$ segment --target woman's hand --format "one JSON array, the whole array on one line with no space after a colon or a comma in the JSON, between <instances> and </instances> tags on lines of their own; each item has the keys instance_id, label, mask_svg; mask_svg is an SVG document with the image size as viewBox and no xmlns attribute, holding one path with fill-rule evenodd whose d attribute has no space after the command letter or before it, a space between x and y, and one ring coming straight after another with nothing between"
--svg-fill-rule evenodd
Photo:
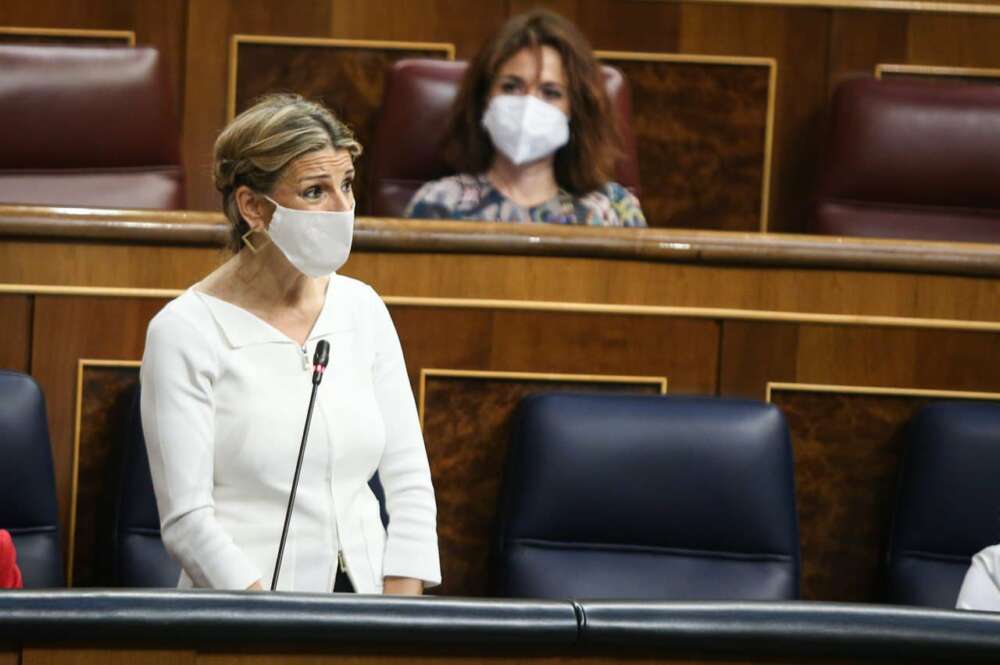
<instances>
[{"instance_id":1,"label":"woman's hand","mask_svg":"<svg viewBox=\"0 0 1000 665\"><path fill-rule=\"evenodd\" d=\"M408 595L413 596L422 595L423 587L422 581L417 579L401 577L384 577L383 595Z\"/></svg>"},{"instance_id":2,"label":"woman's hand","mask_svg":"<svg viewBox=\"0 0 1000 665\"><path fill-rule=\"evenodd\" d=\"M251 591L262 591L264 590L260 580L258 580L249 586L248 586L246 590Z\"/></svg>"}]
</instances>

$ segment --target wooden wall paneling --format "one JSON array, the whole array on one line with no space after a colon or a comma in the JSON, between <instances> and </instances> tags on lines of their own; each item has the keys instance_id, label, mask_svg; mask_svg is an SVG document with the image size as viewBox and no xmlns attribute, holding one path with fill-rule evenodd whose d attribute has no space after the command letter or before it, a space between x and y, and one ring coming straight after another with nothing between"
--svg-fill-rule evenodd
<instances>
[{"instance_id":1,"label":"wooden wall paneling","mask_svg":"<svg viewBox=\"0 0 1000 665\"><path fill-rule=\"evenodd\" d=\"M636 135L641 178L653 186L644 188L641 199L649 225L735 231L766 230L776 77L776 64L773 59L598 51L598 58L624 71L632 90L633 108L632 124Z\"/></svg>"},{"instance_id":2,"label":"wooden wall paneling","mask_svg":"<svg viewBox=\"0 0 1000 665\"><path fill-rule=\"evenodd\" d=\"M189 208L203 210L219 210L220 198L211 181L212 165L212 149L216 136L226 123L226 91L230 37L235 34L255 34L281 36L327 37L331 19L331 3L308 0L188 0L185 79L184 150L187 174L186 188Z\"/></svg>"},{"instance_id":3,"label":"wooden wall paneling","mask_svg":"<svg viewBox=\"0 0 1000 665\"><path fill-rule=\"evenodd\" d=\"M19 651L15 650L0 650L0 665L20 665L21 661Z\"/></svg>"},{"instance_id":4,"label":"wooden wall paneling","mask_svg":"<svg viewBox=\"0 0 1000 665\"><path fill-rule=\"evenodd\" d=\"M649 2L641 0L510 0L510 16L522 13L536 7L544 7L560 14L574 22L588 39L595 50L666 52L677 52L680 29L680 3L670 2Z\"/></svg>"},{"instance_id":5,"label":"wooden wall paneling","mask_svg":"<svg viewBox=\"0 0 1000 665\"><path fill-rule=\"evenodd\" d=\"M78 400L74 423L74 447L72 472L67 564L69 585L76 587L113 586L111 559L116 492L120 484L120 466L123 454L122 445L125 439L139 382L139 361L95 361L81 359L78 364L77 393Z\"/></svg>"},{"instance_id":6,"label":"wooden wall paneling","mask_svg":"<svg viewBox=\"0 0 1000 665\"><path fill-rule=\"evenodd\" d=\"M874 603L881 600L883 558L887 544L895 486L903 450L902 429L915 412L931 400L965 397L964 393L932 393L894 389L873 393L851 387L780 384L769 386L769 399L784 412L791 432L795 459L796 491L802 562L802 599ZM1000 392L985 397L1000 402Z\"/></svg>"},{"instance_id":7,"label":"wooden wall paneling","mask_svg":"<svg viewBox=\"0 0 1000 665\"><path fill-rule=\"evenodd\" d=\"M42 646L28 646L23 649L21 665L133 665L137 664L148 665L193 665L196 661L196 653L192 650L172 650L144 648L87 648L79 647L75 648Z\"/></svg>"},{"instance_id":8,"label":"wooden wall paneling","mask_svg":"<svg viewBox=\"0 0 1000 665\"><path fill-rule=\"evenodd\" d=\"M909 15L903 12L886 12L837 10L832 13L829 53L829 82L828 93L832 95L837 86L844 81L854 78L871 76L876 62L901 62L906 59L908 35Z\"/></svg>"},{"instance_id":9,"label":"wooden wall paneling","mask_svg":"<svg viewBox=\"0 0 1000 665\"><path fill-rule=\"evenodd\" d=\"M82 359L136 360L141 359L148 323L167 300L156 298L121 298L37 296L34 312L34 342L32 352L32 373L41 385L47 401L60 521L64 544L68 544L72 484L75 412L78 362Z\"/></svg>"},{"instance_id":10,"label":"wooden wall paneling","mask_svg":"<svg viewBox=\"0 0 1000 665\"><path fill-rule=\"evenodd\" d=\"M918 13L911 16L909 23L907 62L911 64L937 65L942 66L1000 68L1000 16L949 15Z\"/></svg>"},{"instance_id":11,"label":"wooden wall paneling","mask_svg":"<svg viewBox=\"0 0 1000 665\"><path fill-rule=\"evenodd\" d=\"M434 592L442 595L475 596L492 595L489 560L491 545L495 536L502 474L510 437L510 420L520 400L530 394L552 391L657 394L666 393L667 382L665 377L628 377L545 374L520 374L429 369L422 372L420 388L421 421L434 483L438 512L438 530L443 582Z\"/></svg>"},{"instance_id":12,"label":"wooden wall paneling","mask_svg":"<svg viewBox=\"0 0 1000 665\"><path fill-rule=\"evenodd\" d=\"M383 87L387 72L395 61L406 58L454 59L454 47L450 44L294 38L235 35L232 42L228 92L228 120L249 107L255 99L269 92L292 91L311 99L323 100L352 130L362 146L373 147L377 114L382 104ZM355 182L356 210L359 215L368 214L370 188L368 182L369 169L359 168Z\"/></svg>"},{"instance_id":13,"label":"wooden wall paneling","mask_svg":"<svg viewBox=\"0 0 1000 665\"><path fill-rule=\"evenodd\" d=\"M1 294L0 299L0 356L0 370L11 370L24 373L30 373L30 363L33 297L25 295L15 295Z\"/></svg>"},{"instance_id":14,"label":"wooden wall paneling","mask_svg":"<svg viewBox=\"0 0 1000 665\"><path fill-rule=\"evenodd\" d=\"M409 0L402 2L395 0L330 0L330 36L334 38L415 42L443 42L455 44L455 56L463 61L471 58L508 16L508 0L477 0L473 10L467 0Z\"/></svg>"},{"instance_id":15,"label":"wooden wall paneling","mask_svg":"<svg viewBox=\"0 0 1000 665\"><path fill-rule=\"evenodd\" d=\"M571 374L670 376L672 392L715 394L718 339L718 322L711 320L545 311L526 311L471 307L446 308L400 305L391 305L391 312L403 346L412 382L420 369L446 367L456 369Z\"/></svg>"},{"instance_id":16,"label":"wooden wall paneling","mask_svg":"<svg viewBox=\"0 0 1000 665\"><path fill-rule=\"evenodd\" d=\"M765 399L767 383L771 381L794 381L797 375L797 350L799 342L799 324L789 323L735 321L728 320L721 323L721 343L718 393L722 396L747 398L760 400Z\"/></svg>"},{"instance_id":17,"label":"wooden wall paneling","mask_svg":"<svg viewBox=\"0 0 1000 665\"><path fill-rule=\"evenodd\" d=\"M729 55L776 58L778 65L778 78L770 205L768 228L773 231L793 231L801 228L803 210L815 186L817 157L821 140L822 110L826 102L827 78L827 46L830 36L830 10L802 7L771 7L744 5L720 5L688 2L682 5L679 49L682 53Z\"/></svg>"}]
</instances>

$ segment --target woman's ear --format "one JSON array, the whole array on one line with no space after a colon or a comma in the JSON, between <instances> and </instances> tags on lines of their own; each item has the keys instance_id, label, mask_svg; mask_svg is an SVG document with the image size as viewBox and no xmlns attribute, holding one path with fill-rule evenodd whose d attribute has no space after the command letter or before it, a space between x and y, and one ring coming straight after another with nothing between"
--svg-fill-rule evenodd
<instances>
[{"instance_id":1,"label":"woman's ear","mask_svg":"<svg viewBox=\"0 0 1000 665\"><path fill-rule=\"evenodd\" d=\"M266 229L271 217L273 206L262 197L245 185L242 185L235 190L234 197L241 216L254 231L262 231Z\"/></svg>"}]
</instances>

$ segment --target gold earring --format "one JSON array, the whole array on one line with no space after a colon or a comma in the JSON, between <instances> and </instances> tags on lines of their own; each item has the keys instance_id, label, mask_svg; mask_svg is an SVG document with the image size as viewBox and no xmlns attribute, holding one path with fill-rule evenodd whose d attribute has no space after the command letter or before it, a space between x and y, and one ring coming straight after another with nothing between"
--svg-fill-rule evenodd
<instances>
[{"instance_id":1,"label":"gold earring","mask_svg":"<svg viewBox=\"0 0 1000 665\"><path fill-rule=\"evenodd\" d=\"M262 249L270 242L269 237L267 242L254 246L250 239L256 231L252 228L240 237L245 246L248 247L253 254L257 254Z\"/></svg>"}]
</instances>

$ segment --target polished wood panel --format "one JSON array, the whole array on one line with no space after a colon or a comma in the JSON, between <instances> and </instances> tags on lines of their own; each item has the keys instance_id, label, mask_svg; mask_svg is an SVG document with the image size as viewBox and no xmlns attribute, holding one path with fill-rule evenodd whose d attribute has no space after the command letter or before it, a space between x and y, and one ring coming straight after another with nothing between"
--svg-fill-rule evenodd
<instances>
[{"instance_id":1,"label":"polished wood panel","mask_svg":"<svg viewBox=\"0 0 1000 665\"><path fill-rule=\"evenodd\" d=\"M0 325L4 331L0 343L0 369L6 369L26 373L30 372L30 359L32 324L32 299L26 296L8 295L0 295Z\"/></svg>"},{"instance_id":2,"label":"polished wood panel","mask_svg":"<svg viewBox=\"0 0 1000 665\"><path fill-rule=\"evenodd\" d=\"M147 648L72 648L26 647L23 651L21 665L132 665L138 663L145 665L180 665L196 663L196 656L194 650L166 650Z\"/></svg>"},{"instance_id":3,"label":"polished wood panel","mask_svg":"<svg viewBox=\"0 0 1000 665\"><path fill-rule=\"evenodd\" d=\"M304 40L284 37L279 41L248 36L237 36L233 46L230 87L232 96L229 106L229 118L250 106L255 99L270 92L289 91L322 101L353 130L361 146L373 147L377 115L382 105L382 95L386 75L394 62L407 58L453 59L453 48L451 44L423 45L400 42L349 42L342 40ZM368 214L370 188L367 169L358 169L355 180L356 214Z\"/></svg>"},{"instance_id":4,"label":"polished wood panel","mask_svg":"<svg viewBox=\"0 0 1000 665\"><path fill-rule=\"evenodd\" d=\"M78 297L40 296L35 298L34 315L34 336L39 341L32 346L32 374L39 382L47 399L51 441L61 524L69 526L73 466L76 393L78 360L83 359L136 360L141 358L147 325L152 316L165 304L166 300L137 298L115 299ZM62 529L63 540L67 541L68 529Z\"/></svg>"},{"instance_id":5,"label":"polished wood panel","mask_svg":"<svg viewBox=\"0 0 1000 665\"><path fill-rule=\"evenodd\" d=\"M74 477L71 484L70 545L67 560L69 584L76 587L110 586L112 582L110 553L112 545L115 492L119 486L119 469L123 453L122 446L138 383L138 368L129 363L107 365L84 361L80 367L80 409L75 424Z\"/></svg>"},{"instance_id":6,"label":"polished wood panel","mask_svg":"<svg viewBox=\"0 0 1000 665\"><path fill-rule=\"evenodd\" d=\"M79 46L135 46L135 32L129 31L91 30L44 28L21 28L0 26L0 44L74 45Z\"/></svg>"},{"instance_id":7,"label":"polished wood panel","mask_svg":"<svg viewBox=\"0 0 1000 665\"><path fill-rule=\"evenodd\" d=\"M643 190L641 201L647 220L654 226L716 229L734 231L757 231L766 228L766 201L770 162L771 83L775 63L729 59L695 61L654 54L642 56L628 53L600 52L601 60L622 70L633 92L632 125L636 136L640 173L656 177L654 185Z\"/></svg>"},{"instance_id":8,"label":"polished wood panel","mask_svg":"<svg viewBox=\"0 0 1000 665\"><path fill-rule=\"evenodd\" d=\"M897 472L902 452L901 429L913 414L927 403L927 399L902 396L863 395L773 391L770 399L785 413L792 437L795 460L796 502L799 515L802 565L802 599L870 602L878 600L882 591L881 560L886 547Z\"/></svg>"},{"instance_id":9,"label":"polished wood panel","mask_svg":"<svg viewBox=\"0 0 1000 665\"><path fill-rule=\"evenodd\" d=\"M575 381L555 375L544 375L510 377L488 372L449 376L446 369L424 377L421 394L423 430L434 483L438 512L438 534L444 583L433 591L442 595L491 596L493 583L490 577L490 551L496 535L501 479L510 437L511 418L520 400L528 395L544 392L581 392L659 394L662 388L654 379L623 379L617 382L603 381L600 376L583 377Z\"/></svg>"}]
</instances>

